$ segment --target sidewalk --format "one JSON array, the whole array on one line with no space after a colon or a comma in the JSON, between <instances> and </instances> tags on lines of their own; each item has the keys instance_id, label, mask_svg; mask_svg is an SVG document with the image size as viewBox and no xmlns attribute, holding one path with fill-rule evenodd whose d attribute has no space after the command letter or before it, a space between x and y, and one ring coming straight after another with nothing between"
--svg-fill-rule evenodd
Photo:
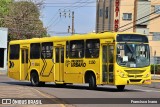
<instances>
[{"instance_id":1,"label":"sidewalk","mask_svg":"<svg viewBox=\"0 0 160 107\"><path fill-rule=\"evenodd\" d=\"M24 84L26 83L24 82L20 85L16 84L16 81L15 81L11 79L6 76L4 76L0 74L0 101L1 99L0 107L65 107L65 104L60 104L60 101L55 98L55 96L52 96L46 93L44 93L38 90L38 88L29 86ZM34 99L38 101L38 98L40 98L39 100L47 98L44 103L47 102L51 102L49 103L45 104L31 105L33 104L25 105L26 104L22 105L16 103L19 100L15 100L15 101L16 104L1 104L2 99L17 99L15 98L19 98L23 100L25 100L21 98L25 98Z\"/></svg>"},{"instance_id":2,"label":"sidewalk","mask_svg":"<svg viewBox=\"0 0 160 107\"><path fill-rule=\"evenodd\" d=\"M160 75L154 74L156 75L152 74L152 80L160 80Z\"/></svg>"}]
</instances>

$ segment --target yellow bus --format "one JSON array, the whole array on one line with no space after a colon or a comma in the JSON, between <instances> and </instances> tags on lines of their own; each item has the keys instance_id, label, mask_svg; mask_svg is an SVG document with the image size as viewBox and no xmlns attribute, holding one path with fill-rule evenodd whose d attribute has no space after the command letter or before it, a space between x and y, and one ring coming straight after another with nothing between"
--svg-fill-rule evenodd
<instances>
[{"instance_id":1,"label":"yellow bus","mask_svg":"<svg viewBox=\"0 0 160 107\"><path fill-rule=\"evenodd\" d=\"M42 38L36 38L24 40L17 40L9 42L8 67L8 77L18 80L26 80L31 81L32 86L40 86L45 84L45 82L53 82L57 85L62 85L78 83L88 83L90 89L95 89L97 85L104 85L108 84L117 86L117 89L123 91L126 85L135 84L151 84L150 63L150 55L149 44L147 36L141 34L129 33L106 32L97 34L93 33L89 34L58 37L57 36Z\"/></svg>"}]
</instances>

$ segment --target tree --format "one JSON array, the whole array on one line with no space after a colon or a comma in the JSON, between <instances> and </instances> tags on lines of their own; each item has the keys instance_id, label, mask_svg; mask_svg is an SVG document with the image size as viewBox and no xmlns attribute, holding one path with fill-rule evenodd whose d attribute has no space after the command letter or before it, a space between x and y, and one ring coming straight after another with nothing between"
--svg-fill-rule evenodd
<instances>
[{"instance_id":1,"label":"tree","mask_svg":"<svg viewBox=\"0 0 160 107\"><path fill-rule=\"evenodd\" d=\"M9 5L9 11L7 15L6 15L4 20L5 24L5 26L9 28L9 31L10 37L12 40L15 39L24 39L36 37L42 37L46 35L46 30L43 26L43 24L41 20L39 19L40 15L40 11L38 6L32 2L30 1L20 1L18 2L13 2L13 3Z\"/></svg>"},{"instance_id":2,"label":"tree","mask_svg":"<svg viewBox=\"0 0 160 107\"><path fill-rule=\"evenodd\" d=\"M8 5L12 3L12 0L0 0L0 26L3 27L4 25L4 18L8 13L9 9Z\"/></svg>"}]
</instances>

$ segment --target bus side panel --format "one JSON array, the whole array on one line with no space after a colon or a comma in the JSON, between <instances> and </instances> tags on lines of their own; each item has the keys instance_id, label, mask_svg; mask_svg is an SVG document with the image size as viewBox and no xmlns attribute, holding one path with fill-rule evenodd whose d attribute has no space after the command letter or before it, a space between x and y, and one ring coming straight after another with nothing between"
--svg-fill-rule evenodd
<instances>
[{"instance_id":1,"label":"bus side panel","mask_svg":"<svg viewBox=\"0 0 160 107\"><path fill-rule=\"evenodd\" d=\"M64 72L64 79L65 83L82 83L83 73L82 75L83 67L80 67L81 64L83 64L83 62L76 62L81 60L79 59L80 60L74 59L74 60L68 59L65 61L65 68L64 66L65 71Z\"/></svg>"},{"instance_id":2,"label":"bus side panel","mask_svg":"<svg viewBox=\"0 0 160 107\"><path fill-rule=\"evenodd\" d=\"M29 73L29 76L32 70L36 70L38 74L39 75L40 75L40 60L38 59L30 59L30 64L32 64L28 66L30 66L30 69L27 71L31 71ZM39 76L39 77L40 77L41 76Z\"/></svg>"},{"instance_id":3,"label":"bus side panel","mask_svg":"<svg viewBox=\"0 0 160 107\"><path fill-rule=\"evenodd\" d=\"M20 80L20 60L9 60L8 63L8 76L11 78L18 80Z\"/></svg>"},{"instance_id":4,"label":"bus side panel","mask_svg":"<svg viewBox=\"0 0 160 107\"><path fill-rule=\"evenodd\" d=\"M96 58L97 59L93 58L91 59L85 59L84 61L86 64L86 66L83 73L84 75L83 76L84 80L83 78L83 83L85 83L85 74L87 71L91 71L94 72L96 79L96 84L99 85L97 84L102 84L101 78L100 74L101 76L101 73L100 70L101 72L100 67L100 61L98 57L98 59Z\"/></svg>"},{"instance_id":5,"label":"bus side panel","mask_svg":"<svg viewBox=\"0 0 160 107\"><path fill-rule=\"evenodd\" d=\"M54 74L53 70L54 72L54 62L53 64L52 59L40 59L40 72L39 70L40 74L39 72L40 77L40 81L49 82L53 82L54 81L54 77L53 72Z\"/></svg>"},{"instance_id":6,"label":"bus side panel","mask_svg":"<svg viewBox=\"0 0 160 107\"><path fill-rule=\"evenodd\" d=\"M85 83L85 74L87 71L91 71L94 72L94 73L96 77L96 82L97 84L101 84L100 73L100 69L99 64L100 66L99 62L100 63L99 59L87 59L83 60L77 59L71 60L69 59L65 61L65 68L64 77L64 81L67 83Z\"/></svg>"}]
</instances>

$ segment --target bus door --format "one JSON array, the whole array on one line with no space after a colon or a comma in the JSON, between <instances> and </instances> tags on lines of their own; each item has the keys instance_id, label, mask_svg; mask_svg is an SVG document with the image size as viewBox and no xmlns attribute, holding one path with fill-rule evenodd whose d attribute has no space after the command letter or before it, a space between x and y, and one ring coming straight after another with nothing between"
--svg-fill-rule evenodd
<instances>
[{"instance_id":1,"label":"bus door","mask_svg":"<svg viewBox=\"0 0 160 107\"><path fill-rule=\"evenodd\" d=\"M26 48L21 48L21 69L20 76L20 80L24 80L28 79L28 72L27 74L28 70L28 49Z\"/></svg>"},{"instance_id":2,"label":"bus door","mask_svg":"<svg viewBox=\"0 0 160 107\"><path fill-rule=\"evenodd\" d=\"M54 73L55 82L58 83L58 82L63 83L64 81L64 44L62 43L56 43L54 44L55 52L54 50L55 54L55 75Z\"/></svg>"},{"instance_id":3,"label":"bus door","mask_svg":"<svg viewBox=\"0 0 160 107\"><path fill-rule=\"evenodd\" d=\"M21 63L20 58L20 45L18 44L13 44L12 46L12 43L9 47L9 51L8 64L8 76L14 79L19 80L20 80L21 66L20 68Z\"/></svg>"},{"instance_id":4,"label":"bus door","mask_svg":"<svg viewBox=\"0 0 160 107\"><path fill-rule=\"evenodd\" d=\"M102 82L104 83L113 84L114 80L113 82L114 78L114 71L113 73L114 67L114 63L113 65L114 59L114 45L110 44L102 44Z\"/></svg>"},{"instance_id":5,"label":"bus door","mask_svg":"<svg viewBox=\"0 0 160 107\"><path fill-rule=\"evenodd\" d=\"M40 77L41 81L53 81L53 77L54 67L54 61L52 60L53 58L53 42L42 42L41 45L41 55L40 66L41 64L40 69L40 73L41 79Z\"/></svg>"}]
</instances>

